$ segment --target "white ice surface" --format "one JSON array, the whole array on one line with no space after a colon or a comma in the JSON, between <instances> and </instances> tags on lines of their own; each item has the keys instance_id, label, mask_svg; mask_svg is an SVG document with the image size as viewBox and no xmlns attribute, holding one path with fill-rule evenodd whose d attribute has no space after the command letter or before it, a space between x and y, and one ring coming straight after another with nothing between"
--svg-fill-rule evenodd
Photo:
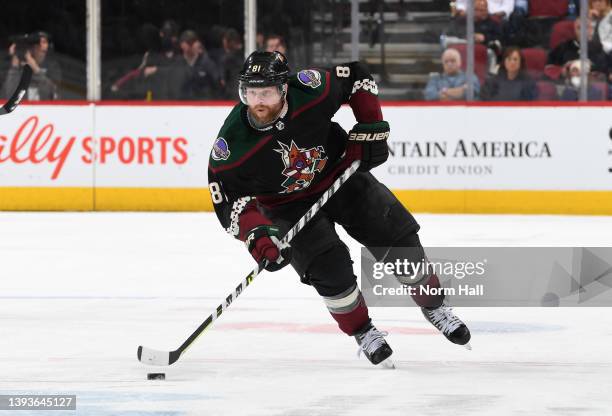
<instances>
[{"instance_id":1,"label":"white ice surface","mask_svg":"<svg viewBox=\"0 0 612 416\"><path fill-rule=\"evenodd\" d=\"M461 308L456 311L473 329L472 352L449 343L425 322L417 309L377 308L370 311L376 325L389 331L397 370L383 370L371 366L363 357L357 360L355 340L340 334L314 289L300 284L292 269L262 274L174 366L166 369L166 381L146 381L146 373L161 371L141 365L135 357L138 344L158 349L175 349L254 266L242 245L225 235L212 214L0 213L0 394L22 393L77 394L78 412L0 412L9 415L234 415L285 415L289 416L336 415L539 415L612 415L612 308ZM426 246L472 245L477 246L612 246L612 217L418 215L421 239ZM351 242L352 255L357 258L359 246Z\"/></svg>"}]
</instances>

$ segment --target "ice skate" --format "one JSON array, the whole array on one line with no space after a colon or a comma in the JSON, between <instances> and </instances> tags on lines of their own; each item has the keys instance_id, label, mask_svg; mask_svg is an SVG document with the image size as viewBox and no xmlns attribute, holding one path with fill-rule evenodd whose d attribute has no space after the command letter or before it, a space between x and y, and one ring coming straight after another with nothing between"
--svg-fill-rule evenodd
<instances>
[{"instance_id":1,"label":"ice skate","mask_svg":"<svg viewBox=\"0 0 612 416\"><path fill-rule=\"evenodd\" d=\"M450 341L456 344L464 346L467 349L471 350L471 347L469 343L471 336L470 332L466 325L452 312L452 308L444 302L437 308L428 308L422 307L421 310L426 319L435 327Z\"/></svg>"},{"instance_id":2,"label":"ice skate","mask_svg":"<svg viewBox=\"0 0 612 416\"><path fill-rule=\"evenodd\" d=\"M376 327L369 323L363 330L354 335L357 342L360 348L357 355L363 353L373 365L381 365L387 368L395 368L393 362L388 358L392 355L393 351L384 338L389 333L379 331Z\"/></svg>"}]
</instances>

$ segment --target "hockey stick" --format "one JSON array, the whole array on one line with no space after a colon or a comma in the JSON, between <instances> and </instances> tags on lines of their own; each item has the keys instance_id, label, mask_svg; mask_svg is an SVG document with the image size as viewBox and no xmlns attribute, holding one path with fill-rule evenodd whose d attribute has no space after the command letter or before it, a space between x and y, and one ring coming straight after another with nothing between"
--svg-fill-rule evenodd
<instances>
[{"instance_id":1,"label":"hockey stick","mask_svg":"<svg viewBox=\"0 0 612 416\"><path fill-rule=\"evenodd\" d=\"M231 304L252 282L265 267L266 263L264 260L256 266L234 290L187 339L179 348L173 351L160 351L141 346L138 347L137 356L140 361L146 364L162 366L170 365L176 362L181 356L195 341ZM282 242L290 242L294 237L321 208L329 199L357 170L361 161L354 161L334 182L289 231L283 238Z\"/></svg>"},{"instance_id":2,"label":"hockey stick","mask_svg":"<svg viewBox=\"0 0 612 416\"><path fill-rule=\"evenodd\" d=\"M23 68L21 78L17 88L10 98L0 109L0 115L8 114L14 110L18 105L22 99L25 95L30 82L32 77L32 68L28 65L24 65Z\"/></svg>"}]
</instances>

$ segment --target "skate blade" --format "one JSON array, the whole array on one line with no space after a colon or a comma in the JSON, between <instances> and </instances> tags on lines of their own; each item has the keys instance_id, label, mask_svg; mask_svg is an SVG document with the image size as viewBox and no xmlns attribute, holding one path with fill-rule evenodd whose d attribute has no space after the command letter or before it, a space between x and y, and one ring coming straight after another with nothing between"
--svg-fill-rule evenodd
<instances>
[{"instance_id":1,"label":"skate blade","mask_svg":"<svg viewBox=\"0 0 612 416\"><path fill-rule=\"evenodd\" d=\"M388 369L395 369L396 367L393 361L389 358L388 358L377 365L381 368Z\"/></svg>"},{"instance_id":2,"label":"skate blade","mask_svg":"<svg viewBox=\"0 0 612 416\"><path fill-rule=\"evenodd\" d=\"M469 342L465 344L464 343L463 347L466 348L466 349L471 351L472 349L472 347Z\"/></svg>"}]
</instances>

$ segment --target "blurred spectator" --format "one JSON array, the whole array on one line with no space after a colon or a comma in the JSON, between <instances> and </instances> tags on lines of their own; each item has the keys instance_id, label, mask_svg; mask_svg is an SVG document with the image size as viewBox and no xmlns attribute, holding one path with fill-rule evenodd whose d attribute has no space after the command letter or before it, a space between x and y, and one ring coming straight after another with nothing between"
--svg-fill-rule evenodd
<instances>
[{"instance_id":1,"label":"blurred spectator","mask_svg":"<svg viewBox=\"0 0 612 416\"><path fill-rule=\"evenodd\" d=\"M497 64L497 57L501 52L501 38L502 34L500 24L489 16L487 0L475 0L474 7L474 41L487 47L487 63L489 72L493 72ZM443 45L444 49L448 44L455 43L459 43L466 38L466 17L460 17L453 20L450 26L449 37L444 34L441 37L441 43L444 39Z\"/></svg>"},{"instance_id":2,"label":"blurred spectator","mask_svg":"<svg viewBox=\"0 0 612 416\"><path fill-rule=\"evenodd\" d=\"M144 82L143 71L147 64L150 55L159 52L161 48L161 38L159 28L150 23L145 23L140 28L138 32L138 37L141 44L145 50L140 65L136 68L129 71L111 85L110 90L114 97L125 99L141 99L145 98L146 92L144 86Z\"/></svg>"},{"instance_id":3,"label":"blurred spectator","mask_svg":"<svg viewBox=\"0 0 612 416\"><path fill-rule=\"evenodd\" d=\"M580 60L570 61L565 74L566 82L560 98L563 101L578 101L581 82L581 70L582 66ZM596 89L589 81L587 92L587 97L588 101L595 101L606 100L601 90ZM588 74L591 70L590 63L587 62L583 70Z\"/></svg>"},{"instance_id":4,"label":"blurred spectator","mask_svg":"<svg viewBox=\"0 0 612 416\"><path fill-rule=\"evenodd\" d=\"M436 73L430 74L430 78L425 89L424 94L425 99L429 101L438 100L442 101L463 100L466 98L467 80L466 74L461 69L461 57L457 49L449 48L442 53L443 74ZM479 93L480 85L477 78L473 77L474 96L477 97Z\"/></svg>"},{"instance_id":5,"label":"blurred spectator","mask_svg":"<svg viewBox=\"0 0 612 416\"><path fill-rule=\"evenodd\" d=\"M503 22L502 33L503 33L502 42L503 46L519 46L524 48L535 47L548 48L550 43L550 38L553 26L567 15L570 9L568 0L516 0L514 11L509 17L508 21ZM576 5L577 3L573 3L572 10L577 12Z\"/></svg>"},{"instance_id":6,"label":"blurred spectator","mask_svg":"<svg viewBox=\"0 0 612 416\"><path fill-rule=\"evenodd\" d=\"M238 78L243 64L244 58L242 38L236 30L232 28L225 30L222 42L223 44L224 54L222 58L222 78L224 85L226 98L238 100Z\"/></svg>"},{"instance_id":7,"label":"blurred spectator","mask_svg":"<svg viewBox=\"0 0 612 416\"><path fill-rule=\"evenodd\" d=\"M180 49L178 43L178 35L179 25L173 20L165 20L157 35L158 42L152 42L154 26L146 23L141 30L141 34L146 41L148 49L145 53L139 67L129 72L113 84L110 91L126 98L130 95L130 91L121 91L129 83L132 91L138 91L140 97L128 97L132 98L144 98L151 100L178 99L179 93L175 87L173 68L180 60Z\"/></svg>"},{"instance_id":8,"label":"blurred spectator","mask_svg":"<svg viewBox=\"0 0 612 416\"><path fill-rule=\"evenodd\" d=\"M221 89L220 74L218 67L210 58L196 33L191 30L186 30L181 35L179 41L179 45L182 52L182 56L177 62L172 74L175 88L179 89L179 98L191 100L198 99L210 99L218 97Z\"/></svg>"},{"instance_id":9,"label":"blurred spectator","mask_svg":"<svg viewBox=\"0 0 612 416\"><path fill-rule=\"evenodd\" d=\"M173 20L166 20L162 25L159 35L160 37L160 50L149 54L142 72L144 79L147 100L170 100L179 98L179 91L176 90L172 81L172 73L173 69L180 57L180 49L178 45L178 37L179 25Z\"/></svg>"},{"instance_id":10,"label":"blurred spectator","mask_svg":"<svg viewBox=\"0 0 612 416\"><path fill-rule=\"evenodd\" d=\"M287 57L287 46L285 41L283 37L275 34L271 34L266 38L265 45L265 51L272 52L276 51L280 52Z\"/></svg>"},{"instance_id":11,"label":"blurred spectator","mask_svg":"<svg viewBox=\"0 0 612 416\"><path fill-rule=\"evenodd\" d=\"M529 4L528 0L516 0L515 3L514 7L514 11L526 15L528 12L528 8Z\"/></svg>"},{"instance_id":12,"label":"blurred spectator","mask_svg":"<svg viewBox=\"0 0 612 416\"><path fill-rule=\"evenodd\" d=\"M475 0L474 29L474 39L476 43L483 44L491 48L500 48L501 30L500 25L490 17L488 10L488 5L487 0ZM465 39L466 37L466 17L460 17L453 20L449 32L450 35Z\"/></svg>"},{"instance_id":13,"label":"blurred spectator","mask_svg":"<svg viewBox=\"0 0 612 416\"><path fill-rule=\"evenodd\" d=\"M569 62L580 58L580 20L574 21L575 38L559 44L556 48L549 52L548 64L563 66ZM601 44L598 40L593 38L594 31L592 23L588 19L588 28L587 32L588 44L588 57L593 65L593 70L607 74L608 70L607 65L607 60Z\"/></svg>"},{"instance_id":14,"label":"blurred spectator","mask_svg":"<svg viewBox=\"0 0 612 416\"><path fill-rule=\"evenodd\" d=\"M205 43L207 47L209 56L217 65L222 70L223 58L225 54L225 50L223 46L223 39L228 28L220 25L213 25L210 29L206 34L206 39ZM263 47L263 38L262 40L262 49Z\"/></svg>"},{"instance_id":15,"label":"blurred spectator","mask_svg":"<svg viewBox=\"0 0 612 416\"><path fill-rule=\"evenodd\" d=\"M499 25L496 21L492 19L488 11L488 4L487 0L476 0L475 3L474 23L475 39L476 43L481 43L488 46L492 43L501 39L501 30Z\"/></svg>"},{"instance_id":16,"label":"blurred spectator","mask_svg":"<svg viewBox=\"0 0 612 416\"><path fill-rule=\"evenodd\" d=\"M504 50L502 61L498 74L487 79L481 90L481 99L485 101L526 101L535 100L538 96L536 83L527 73L524 59L519 48L515 47L510 47Z\"/></svg>"},{"instance_id":17,"label":"blurred spectator","mask_svg":"<svg viewBox=\"0 0 612 416\"><path fill-rule=\"evenodd\" d=\"M41 31L26 35L16 37L15 41L9 46L9 53L11 64L3 84L1 93L3 98L9 98L17 87L21 76L21 66L27 63L32 68L33 76L26 94L25 99L34 101L59 99L58 85L61 81L61 71L58 63L49 56L50 42L50 37L46 32Z\"/></svg>"},{"instance_id":18,"label":"blurred spectator","mask_svg":"<svg viewBox=\"0 0 612 416\"><path fill-rule=\"evenodd\" d=\"M265 51L266 46L265 43L265 37L263 33L259 32L257 32L256 37L256 50L259 51Z\"/></svg>"},{"instance_id":19,"label":"blurred spectator","mask_svg":"<svg viewBox=\"0 0 612 416\"><path fill-rule=\"evenodd\" d=\"M143 72L145 78L155 75L160 68L161 67L172 65L181 51L178 45L178 36L179 28L177 23L172 20L165 20L159 33L160 39L160 50L149 55L145 66Z\"/></svg>"},{"instance_id":20,"label":"blurred spectator","mask_svg":"<svg viewBox=\"0 0 612 416\"><path fill-rule=\"evenodd\" d=\"M515 0L488 0L488 14L493 16L498 19L506 19L510 16L513 11L515 7ZM461 16L465 16L466 12L467 4L467 0L457 0L454 6L455 14Z\"/></svg>"},{"instance_id":21,"label":"blurred spectator","mask_svg":"<svg viewBox=\"0 0 612 416\"><path fill-rule=\"evenodd\" d=\"M588 15L593 21L595 23L599 22L602 18L606 16L610 10L611 5L610 4L610 0L589 0L589 10Z\"/></svg>"},{"instance_id":22,"label":"blurred spectator","mask_svg":"<svg viewBox=\"0 0 612 416\"><path fill-rule=\"evenodd\" d=\"M170 19L163 22L160 33L161 43L161 49L167 56L170 54L176 54L180 53L180 49L178 44L179 26L177 22Z\"/></svg>"},{"instance_id":23,"label":"blurred spectator","mask_svg":"<svg viewBox=\"0 0 612 416\"><path fill-rule=\"evenodd\" d=\"M612 53L612 0L590 0L590 6L589 15L595 25L594 34L594 38L600 42L605 53L609 55Z\"/></svg>"}]
</instances>

